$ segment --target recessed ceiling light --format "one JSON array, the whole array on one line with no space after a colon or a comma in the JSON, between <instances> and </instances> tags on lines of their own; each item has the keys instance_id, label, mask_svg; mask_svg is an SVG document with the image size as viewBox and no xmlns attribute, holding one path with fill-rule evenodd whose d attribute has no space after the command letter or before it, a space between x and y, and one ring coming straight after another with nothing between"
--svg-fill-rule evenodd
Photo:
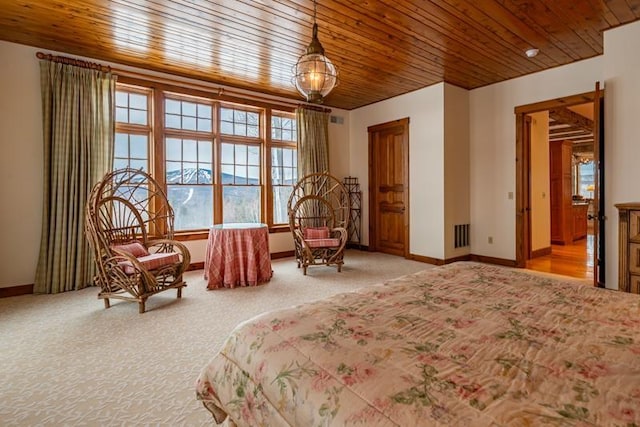
<instances>
[{"instance_id":1,"label":"recessed ceiling light","mask_svg":"<svg viewBox=\"0 0 640 427\"><path fill-rule=\"evenodd\" d=\"M535 48L531 48L527 50L526 49L525 53L527 57L531 58L535 57L539 53L539 49Z\"/></svg>"}]
</instances>

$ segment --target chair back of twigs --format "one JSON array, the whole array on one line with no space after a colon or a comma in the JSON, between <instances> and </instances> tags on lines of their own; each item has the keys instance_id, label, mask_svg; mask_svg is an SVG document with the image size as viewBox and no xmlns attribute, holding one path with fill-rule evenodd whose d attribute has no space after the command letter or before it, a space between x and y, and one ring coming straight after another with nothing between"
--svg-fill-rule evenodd
<instances>
[{"instance_id":1,"label":"chair back of twigs","mask_svg":"<svg viewBox=\"0 0 640 427\"><path fill-rule=\"evenodd\" d=\"M331 229L337 227L348 228L350 204L347 191L341 182L328 173L316 173L305 176L295 185L288 202L288 207L290 226L292 230L313 227L321 227L325 226Z\"/></svg>"},{"instance_id":2,"label":"chair back of twigs","mask_svg":"<svg viewBox=\"0 0 640 427\"><path fill-rule=\"evenodd\" d=\"M86 216L86 235L95 253L96 260L103 260L111 256L111 246L128 243L137 240L146 245L150 239L162 238L173 239L174 213L162 188L149 174L141 170L123 168L106 174L104 178L93 187L85 210ZM97 262L100 270L103 263Z\"/></svg>"}]
</instances>

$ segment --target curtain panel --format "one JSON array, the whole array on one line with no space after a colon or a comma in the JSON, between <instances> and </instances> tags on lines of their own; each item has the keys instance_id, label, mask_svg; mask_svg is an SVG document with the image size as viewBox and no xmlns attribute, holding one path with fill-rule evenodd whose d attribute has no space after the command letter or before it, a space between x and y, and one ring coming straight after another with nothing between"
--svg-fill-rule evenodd
<instances>
[{"instance_id":1,"label":"curtain panel","mask_svg":"<svg viewBox=\"0 0 640 427\"><path fill-rule=\"evenodd\" d=\"M298 107L296 111L298 139L298 178L300 179L308 174L325 172L329 171L328 135L329 111L320 111L303 107Z\"/></svg>"},{"instance_id":2,"label":"curtain panel","mask_svg":"<svg viewBox=\"0 0 640 427\"><path fill-rule=\"evenodd\" d=\"M84 210L91 188L112 166L114 132L115 92L116 77L111 73L88 68L42 60L40 64L43 118L44 166L44 187L42 233L39 258L34 289L34 293L55 293L83 288L91 284L94 273L93 256L84 234L85 217Z\"/></svg>"}]
</instances>

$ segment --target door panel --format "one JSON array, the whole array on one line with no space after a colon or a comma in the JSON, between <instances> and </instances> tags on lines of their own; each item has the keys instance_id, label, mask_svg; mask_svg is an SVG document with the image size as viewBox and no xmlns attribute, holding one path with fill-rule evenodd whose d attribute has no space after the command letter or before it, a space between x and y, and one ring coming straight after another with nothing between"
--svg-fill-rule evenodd
<instances>
[{"instance_id":1,"label":"door panel","mask_svg":"<svg viewBox=\"0 0 640 427\"><path fill-rule=\"evenodd\" d=\"M605 281L605 224L604 179L604 97L600 86L600 82L596 82L594 101L594 127L593 131L594 137L594 198L593 202L594 206L594 214L592 218L594 221L593 228L594 234L593 238L594 256L593 262L594 274L594 286L604 287Z\"/></svg>"},{"instance_id":2,"label":"door panel","mask_svg":"<svg viewBox=\"0 0 640 427\"><path fill-rule=\"evenodd\" d=\"M376 126L369 128L371 161L370 180L371 195L370 204L370 249L397 255L408 256L408 212L407 208L408 200L408 119Z\"/></svg>"}]
</instances>

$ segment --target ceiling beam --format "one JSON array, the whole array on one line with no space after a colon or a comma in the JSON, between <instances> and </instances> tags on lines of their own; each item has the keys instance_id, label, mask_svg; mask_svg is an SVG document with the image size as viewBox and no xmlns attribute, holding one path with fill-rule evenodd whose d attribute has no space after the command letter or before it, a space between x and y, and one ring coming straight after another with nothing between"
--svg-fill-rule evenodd
<instances>
[{"instance_id":1,"label":"ceiling beam","mask_svg":"<svg viewBox=\"0 0 640 427\"><path fill-rule=\"evenodd\" d=\"M550 126L549 133L550 135L565 134L578 134L591 135L592 133L591 131L587 131L581 128L577 127L572 127L552 128Z\"/></svg>"},{"instance_id":2,"label":"ceiling beam","mask_svg":"<svg viewBox=\"0 0 640 427\"><path fill-rule=\"evenodd\" d=\"M554 108L549 110L549 117L560 123L568 124L573 127L580 128L585 131L592 132L593 130L593 121L579 114L572 111L565 107L560 107L558 108Z\"/></svg>"},{"instance_id":3,"label":"ceiling beam","mask_svg":"<svg viewBox=\"0 0 640 427\"><path fill-rule=\"evenodd\" d=\"M594 148L594 146L593 142L587 142L583 143L574 143L572 146L574 152L593 152Z\"/></svg>"},{"instance_id":4,"label":"ceiling beam","mask_svg":"<svg viewBox=\"0 0 640 427\"><path fill-rule=\"evenodd\" d=\"M555 138L549 139L550 142L565 141L570 141L574 143L575 144L581 144L586 143L593 144L593 138L570 138L558 137L560 138Z\"/></svg>"}]
</instances>

